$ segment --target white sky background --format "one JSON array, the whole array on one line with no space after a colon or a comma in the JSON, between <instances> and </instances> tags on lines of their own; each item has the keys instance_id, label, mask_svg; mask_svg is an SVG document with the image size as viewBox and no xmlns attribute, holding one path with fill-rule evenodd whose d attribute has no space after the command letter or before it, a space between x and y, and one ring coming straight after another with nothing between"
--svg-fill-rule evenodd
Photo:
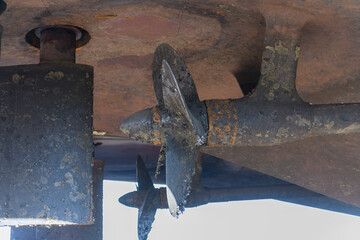
<instances>
[{"instance_id":1,"label":"white sky background","mask_svg":"<svg viewBox=\"0 0 360 240\"><path fill-rule=\"evenodd\" d=\"M210 204L196 208L188 208L177 220L171 216L168 210L158 210L153 227L148 240L182 240L186 239L193 240L226 240L233 239L256 240L348 240L360 240L360 217L342 214L271 200L258 200L256 201L244 201ZM135 184L106 181L105 186L104 211L104 240L137 240L137 209L130 208L123 206L117 202L118 197L128 192L135 190Z\"/></svg>"},{"instance_id":2,"label":"white sky background","mask_svg":"<svg viewBox=\"0 0 360 240\"><path fill-rule=\"evenodd\" d=\"M148 240L182 240L186 239L193 240L224 240L233 239L256 240L339 240L360 240L360 217L352 216L271 200L258 200L256 201L245 201L210 204L196 208L189 208L177 219L173 218L167 210L158 210L153 227ZM137 209L125 207L118 202L118 198L128 192L135 190L135 184L111 181L104 181L104 240L137 240ZM0 228L0 240L8 240L10 236L9 228Z\"/></svg>"}]
</instances>

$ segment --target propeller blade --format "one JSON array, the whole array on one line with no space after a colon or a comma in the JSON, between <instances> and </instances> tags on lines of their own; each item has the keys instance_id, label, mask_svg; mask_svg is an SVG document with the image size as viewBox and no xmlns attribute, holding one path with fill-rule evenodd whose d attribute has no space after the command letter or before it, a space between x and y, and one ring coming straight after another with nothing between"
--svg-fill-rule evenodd
<instances>
[{"instance_id":1,"label":"propeller blade","mask_svg":"<svg viewBox=\"0 0 360 240\"><path fill-rule=\"evenodd\" d=\"M166 60L163 60L162 65L162 82L163 100L165 109L170 113L176 114L176 117L184 117L187 122L192 124L192 120L190 116L191 114L189 110L182 94L180 90L176 79L169 65Z\"/></svg>"},{"instance_id":2,"label":"propeller blade","mask_svg":"<svg viewBox=\"0 0 360 240\"><path fill-rule=\"evenodd\" d=\"M139 210L138 215L138 236L139 240L146 240L151 230L153 222L154 222L157 209L158 205L157 202L159 201L153 201L158 199L160 197L158 196L159 192L157 191L149 190L146 195L145 200L142 206Z\"/></svg>"},{"instance_id":3,"label":"propeller blade","mask_svg":"<svg viewBox=\"0 0 360 240\"><path fill-rule=\"evenodd\" d=\"M153 73L153 81L155 93L160 107L164 106L163 102L162 79L162 63L165 59L170 66L175 76L179 81L179 86L186 102L189 106L193 103L200 102L196 88L192 78L187 67L181 58L174 49L167 44L160 44L154 52L152 65Z\"/></svg>"},{"instance_id":4,"label":"propeller blade","mask_svg":"<svg viewBox=\"0 0 360 240\"><path fill-rule=\"evenodd\" d=\"M170 136L166 138L167 143L166 160L166 180L167 190L166 188L167 200L169 209L172 216L177 217L183 212L186 204L186 198L190 193L190 189L192 178L195 172L195 169L197 157L200 148L193 145L185 144L182 139L176 139Z\"/></svg>"},{"instance_id":5,"label":"propeller blade","mask_svg":"<svg viewBox=\"0 0 360 240\"><path fill-rule=\"evenodd\" d=\"M192 114L189 110L175 77L167 61L163 59L162 66L162 85L164 112L165 119L161 122L165 133L166 145L166 173L167 197L169 209L172 216L177 217L183 212L186 203L186 199L190 192L191 181L195 172L197 157L199 152L199 148L201 144L201 136L203 136L204 130L198 120L194 118Z\"/></svg>"},{"instance_id":6,"label":"propeller blade","mask_svg":"<svg viewBox=\"0 0 360 240\"><path fill-rule=\"evenodd\" d=\"M136 162L136 173L138 184L137 191L128 193L123 196L119 198L119 202L125 205L130 207L134 207L138 208L138 236L139 240L146 240L151 229L153 221L154 221L156 212L158 208L162 207L161 201L160 190L154 188L153 183L141 156L138 155Z\"/></svg>"},{"instance_id":7,"label":"propeller blade","mask_svg":"<svg viewBox=\"0 0 360 240\"><path fill-rule=\"evenodd\" d=\"M137 190L140 191L152 189L154 189L153 183L145 165L140 155L137 156L136 167L136 174L138 185Z\"/></svg>"},{"instance_id":8,"label":"propeller blade","mask_svg":"<svg viewBox=\"0 0 360 240\"><path fill-rule=\"evenodd\" d=\"M155 94L157 98L159 108L164 109L163 85L163 79L162 81L163 71L163 59L167 62L173 74L177 80L178 87L189 110L192 114L194 118L198 120L203 126L208 126L208 122L205 104L200 101L194 82L190 73L185 63L174 49L167 44L162 44L157 47L154 53L152 65L153 73L153 82Z\"/></svg>"},{"instance_id":9,"label":"propeller blade","mask_svg":"<svg viewBox=\"0 0 360 240\"><path fill-rule=\"evenodd\" d=\"M163 103L169 117L169 122L163 121L163 124L166 130L166 142L167 146L166 153L166 173L167 197L169 209L172 216L177 217L184 211L184 207L186 203L186 198L190 192L190 186L192 178L195 172L196 161L199 150L196 146L196 134L194 130L193 118L186 104L178 85L175 77L169 65L166 60L163 60L162 65L162 79Z\"/></svg>"},{"instance_id":10,"label":"propeller blade","mask_svg":"<svg viewBox=\"0 0 360 240\"><path fill-rule=\"evenodd\" d=\"M164 143L161 147L159 154L158 163L157 161L157 166L156 170L155 177L156 178L160 175L162 167L165 165L166 159L166 146Z\"/></svg>"},{"instance_id":11,"label":"propeller blade","mask_svg":"<svg viewBox=\"0 0 360 240\"><path fill-rule=\"evenodd\" d=\"M158 102L158 106L133 114L121 123L120 129L131 138L148 143L159 144L163 145L162 152L166 149L166 165L167 199L171 214L176 217L183 212L187 197L190 192L191 181L195 172L197 156L201 145L205 144L208 127L207 111L205 103L200 101L192 78L184 62L174 50L168 44L162 44L155 50L153 61L153 73L154 89ZM139 172L138 178L139 184L139 190L153 188L151 180L149 177ZM160 154L157 171L157 175L164 160L164 155ZM146 228L141 226L142 232L146 232ZM154 190L146 190L150 192Z\"/></svg>"}]
</instances>

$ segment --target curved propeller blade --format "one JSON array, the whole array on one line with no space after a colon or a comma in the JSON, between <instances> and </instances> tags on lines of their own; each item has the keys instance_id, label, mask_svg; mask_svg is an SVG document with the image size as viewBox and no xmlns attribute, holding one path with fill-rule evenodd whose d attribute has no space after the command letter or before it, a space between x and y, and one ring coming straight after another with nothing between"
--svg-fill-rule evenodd
<instances>
[{"instance_id":1,"label":"curved propeller blade","mask_svg":"<svg viewBox=\"0 0 360 240\"><path fill-rule=\"evenodd\" d=\"M153 183L148 172L143 160L140 155L137 156L136 167L136 175L138 184L137 189L139 191L154 189Z\"/></svg>"},{"instance_id":2,"label":"curved propeller blade","mask_svg":"<svg viewBox=\"0 0 360 240\"><path fill-rule=\"evenodd\" d=\"M182 120L188 123L192 124L192 117L180 89L177 81L169 65L166 60L163 60L162 65L162 88L164 108L167 110L167 114L174 114L174 117L183 118Z\"/></svg>"},{"instance_id":3,"label":"curved propeller blade","mask_svg":"<svg viewBox=\"0 0 360 240\"><path fill-rule=\"evenodd\" d=\"M207 126L208 122L205 104L200 101L194 82L190 73L186 65L177 52L171 47L167 44L160 44L154 52L152 65L153 73L153 84L155 93L158 103L160 109L164 107L163 86L163 82L162 78L163 74L163 59L167 62L175 78L185 103L189 110L192 114L194 118L198 120L203 126Z\"/></svg>"},{"instance_id":4,"label":"curved propeller blade","mask_svg":"<svg viewBox=\"0 0 360 240\"><path fill-rule=\"evenodd\" d=\"M166 160L167 198L171 214L176 217L184 210L185 202L190 190L191 183L195 170L197 156L201 145L205 144L208 127L207 110L204 102L200 101L192 78L185 64L178 54L168 44L162 44L155 50L153 61L153 79L155 92L158 102L158 106L133 114L121 123L120 128L123 132L134 139L149 143L157 144L161 143L163 145L162 150L166 149L166 158L162 153L160 156L157 170L159 170L165 158ZM139 185L139 188L144 187ZM146 179L147 177L141 176Z\"/></svg>"},{"instance_id":5,"label":"curved propeller blade","mask_svg":"<svg viewBox=\"0 0 360 240\"><path fill-rule=\"evenodd\" d=\"M139 209L138 214L138 236L139 240L146 240L151 229L153 221L154 221L156 212L158 208L162 207L161 202L160 189L155 189L147 169L141 157L137 155L136 168L136 173L138 184L137 191L128 193L119 198L119 202L127 206L131 207L135 207Z\"/></svg>"},{"instance_id":6,"label":"curved propeller blade","mask_svg":"<svg viewBox=\"0 0 360 240\"><path fill-rule=\"evenodd\" d=\"M151 191L151 190L147 192L143 205L141 207L138 212L138 236L139 240L146 240L150 232L152 227L152 223L154 222L157 209L157 201L153 201L158 198L159 198L158 193L157 191Z\"/></svg>"},{"instance_id":7,"label":"curved propeller blade","mask_svg":"<svg viewBox=\"0 0 360 240\"><path fill-rule=\"evenodd\" d=\"M163 101L162 80L162 65L164 60L168 63L171 69L179 83L179 87L184 97L186 103L190 106L194 103L200 102L196 88L192 78L187 67L181 58L174 49L167 44L160 44L154 52L152 65L153 73L153 81L155 93L160 107L164 105Z\"/></svg>"},{"instance_id":8,"label":"curved propeller blade","mask_svg":"<svg viewBox=\"0 0 360 240\"><path fill-rule=\"evenodd\" d=\"M157 197L158 192L155 190L154 186L144 162L142 158L138 154L136 164L136 173L138 185L137 190L140 191L146 191L146 195L144 199L143 203L139 209L138 214L138 236L139 240L146 240L148 235L151 230L151 227L154 220L157 209Z\"/></svg>"},{"instance_id":9,"label":"curved propeller blade","mask_svg":"<svg viewBox=\"0 0 360 240\"><path fill-rule=\"evenodd\" d=\"M190 185L195 171L197 156L199 152L199 138L204 135L204 130L198 120L194 118L187 105L178 85L178 83L167 61L163 59L162 68L162 87L164 108L163 111L164 118L162 122L162 126L164 130L166 142L166 173L167 195L168 204L170 212L174 217L178 217L179 214L184 211L184 207L186 203L186 198L190 192Z\"/></svg>"},{"instance_id":10,"label":"curved propeller blade","mask_svg":"<svg viewBox=\"0 0 360 240\"><path fill-rule=\"evenodd\" d=\"M190 188L193 176L194 176L197 157L200 148L193 145L183 144L183 140L170 137L165 138L167 142L166 161L166 181L167 189L166 187L167 200L169 209L172 216L177 217L183 212L186 204L186 199L190 192Z\"/></svg>"}]
</instances>

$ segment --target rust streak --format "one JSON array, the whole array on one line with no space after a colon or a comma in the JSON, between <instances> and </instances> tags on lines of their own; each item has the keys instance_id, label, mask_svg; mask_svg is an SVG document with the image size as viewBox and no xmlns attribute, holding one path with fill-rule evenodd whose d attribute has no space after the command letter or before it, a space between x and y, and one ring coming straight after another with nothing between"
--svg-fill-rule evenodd
<instances>
[{"instance_id":1,"label":"rust streak","mask_svg":"<svg viewBox=\"0 0 360 240\"><path fill-rule=\"evenodd\" d=\"M118 16L117 14L102 14L98 15L95 15L95 18L100 19L109 19L114 18Z\"/></svg>"},{"instance_id":2,"label":"rust streak","mask_svg":"<svg viewBox=\"0 0 360 240\"><path fill-rule=\"evenodd\" d=\"M154 131L153 134L154 137L153 140L154 138L153 143L155 145L161 145L162 143L160 139L159 141L161 133L158 131Z\"/></svg>"},{"instance_id":3,"label":"rust streak","mask_svg":"<svg viewBox=\"0 0 360 240\"><path fill-rule=\"evenodd\" d=\"M157 106L156 106L152 109L153 117L153 122L159 125L158 128L159 129L160 129L162 120L160 113L159 107ZM154 129L153 136L153 142L151 142L155 145L161 145L162 143L160 139L161 139L161 134L159 130Z\"/></svg>"},{"instance_id":4,"label":"rust streak","mask_svg":"<svg viewBox=\"0 0 360 240\"><path fill-rule=\"evenodd\" d=\"M237 114L236 109L233 103L231 103L231 105L233 108L233 114L232 112L234 119L234 131L231 144L234 145L235 145L236 141L237 129L238 122L237 124L238 120L237 122Z\"/></svg>"},{"instance_id":5,"label":"rust streak","mask_svg":"<svg viewBox=\"0 0 360 240\"><path fill-rule=\"evenodd\" d=\"M153 108L153 120L154 122L159 124L160 125L161 125L162 117L161 119L160 111L158 107L159 106L157 106Z\"/></svg>"},{"instance_id":6,"label":"rust streak","mask_svg":"<svg viewBox=\"0 0 360 240\"><path fill-rule=\"evenodd\" d=\"M212 133L214 129L213 124L213 117L215 114L214 112L213 114L211 103L209 101L205 101L205 102L207 106L208 113L209 119L208 118L209 124L209 128L208 137L208 141L207 139L208 145L209 147L213 147L216 146L212 143L211 139Z\"/></svg>"}]
</instances>

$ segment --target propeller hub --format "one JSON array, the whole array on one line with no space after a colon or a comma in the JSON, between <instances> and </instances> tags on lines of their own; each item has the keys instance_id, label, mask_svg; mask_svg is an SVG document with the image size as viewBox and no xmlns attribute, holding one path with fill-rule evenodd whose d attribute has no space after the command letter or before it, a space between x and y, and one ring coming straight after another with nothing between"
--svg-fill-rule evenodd
<instances>
[{"instance_id":1,"label":"propeller hub","mask_svg":"<svg viewBox=\"0 0 360 240\"><path fill-rule=\"evenodd\" d=\"M159 113L159 109L156 105L156 107L143 110L135 113L127 118L122 122L120 126L120 130L129 137L135 140L156 145L160 145L162 143L160 130L161 126L161 117Z\"/></svg>"},{"instance_id":2,"label":"propeller hub","mask_svg":"<svg viewBox=\"0 0 360 240\"><path fill-rule=\"evenodd\" d=\"M146 195L147 191L135 191L126 194L120 197L118 201L122 204L128 207L139 208L140 208L143 203L145 200Z\"/></svg>"}]
</instances>

